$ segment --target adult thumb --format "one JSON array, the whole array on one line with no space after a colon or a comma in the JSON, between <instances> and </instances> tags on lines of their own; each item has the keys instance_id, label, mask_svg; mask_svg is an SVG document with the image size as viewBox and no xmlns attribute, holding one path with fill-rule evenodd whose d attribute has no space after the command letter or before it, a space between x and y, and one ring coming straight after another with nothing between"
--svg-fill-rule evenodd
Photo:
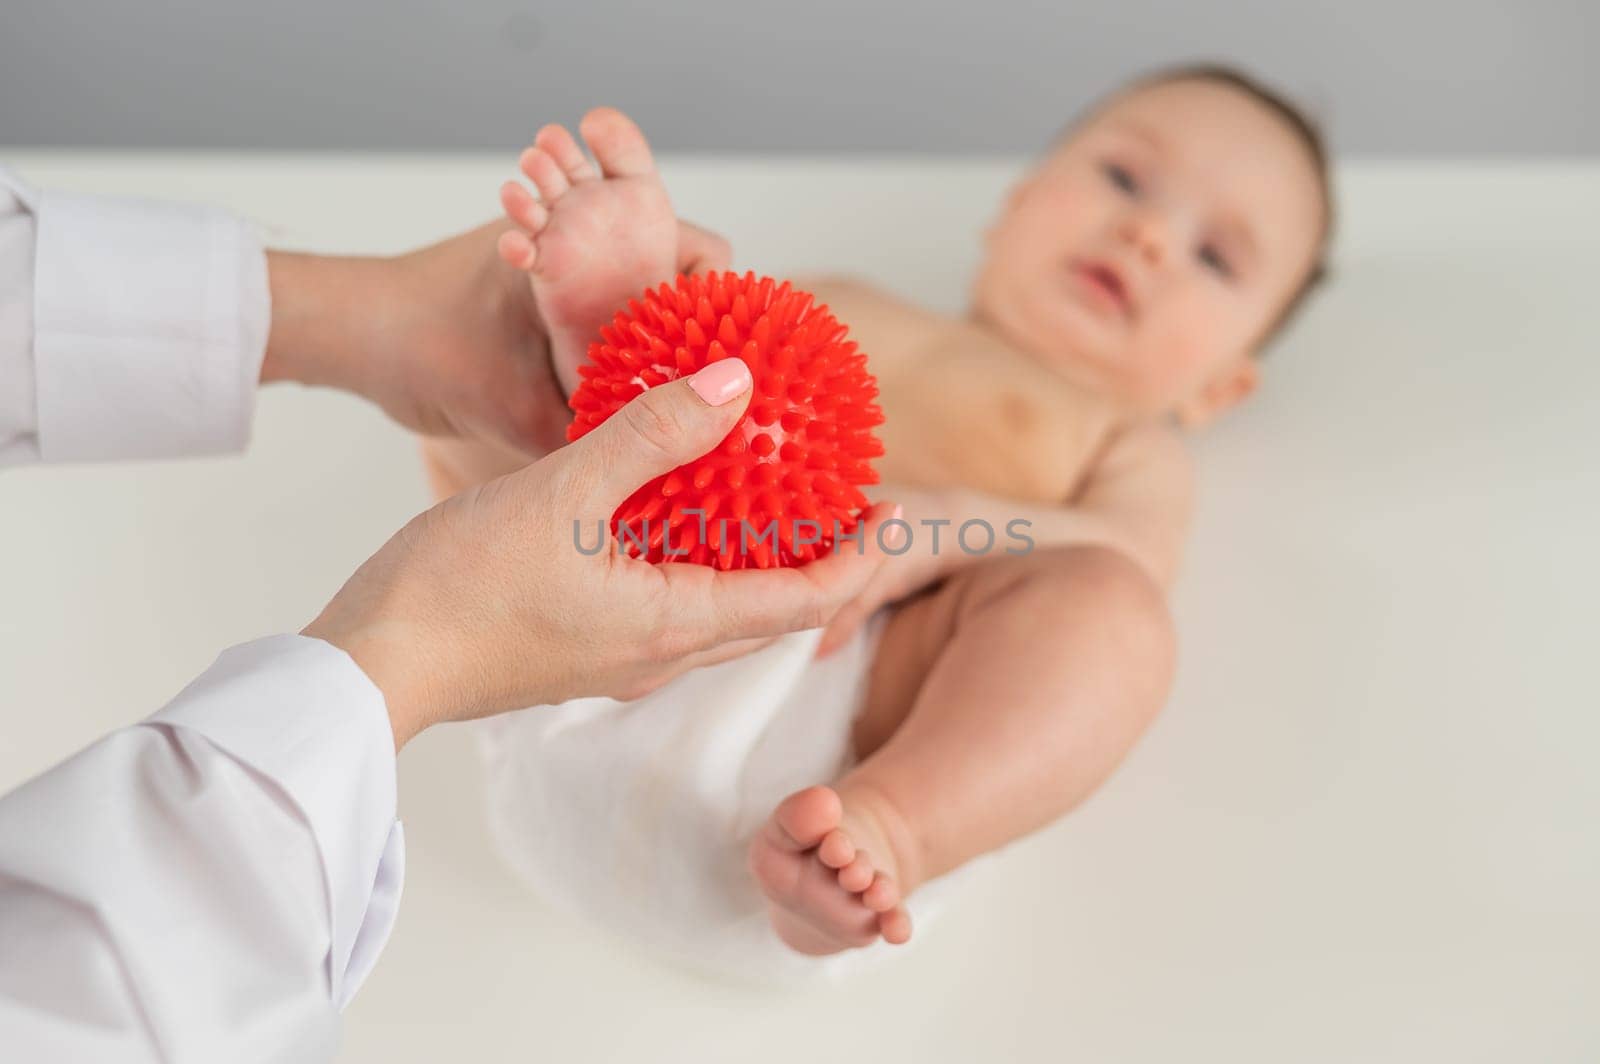
<instances>
[{"instance_id":1,"label":"adult thumb","mask_svg":"<svg viewBox=\"0 0 1600 1064\"><path fill-rule=\"evenodd\" d=\"M647 389L591 432L566 448L571 459L591 465L587 475L577 479L588 487L579 504L582 509L609 518L615 508L643 484L709 452L726 437L747 406L752 382L749 366L735 356L710 363L691 376Z\"/></svg>"}]
</instances>

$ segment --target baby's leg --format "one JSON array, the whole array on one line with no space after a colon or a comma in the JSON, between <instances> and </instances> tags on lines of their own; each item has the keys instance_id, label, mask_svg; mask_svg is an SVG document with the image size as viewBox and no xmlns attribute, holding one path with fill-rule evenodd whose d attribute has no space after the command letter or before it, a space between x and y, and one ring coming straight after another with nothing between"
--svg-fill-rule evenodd
<instances>
[{"instance_id":1,"label":"baby's leg","mask_svg":"<svg viewBox=\"0 0 1600 1064\"><path fill-rule=\"evenodd\" d=\"M1119 554L1101 548L1075 547L998 560L971 568L896 610L884 632L854 737L860 763L831 787L814 787L787 798L751 849L751 866L771 902L774 925L786 942L805 953L824 953L869 943L879 936L902 942L911 929L897 902L920 884L1049 823L1074 807L1107 777L1163 703L1173 674L1174 642L1164 596L1139 568Z\"/></svg>"},{"instance_id":2,"label":"baby's leg","mask_svg":"<svg viewBox=\"0 0 1600 1064\"><path fill-rule=\"evenodd\" d=\"M436 500L442 500L470 488L522 468L529 463L529 458L505 446L485 441L438 437L426 437L421 442L422 459L429 485Z\"/></svg>"}]
</instances>

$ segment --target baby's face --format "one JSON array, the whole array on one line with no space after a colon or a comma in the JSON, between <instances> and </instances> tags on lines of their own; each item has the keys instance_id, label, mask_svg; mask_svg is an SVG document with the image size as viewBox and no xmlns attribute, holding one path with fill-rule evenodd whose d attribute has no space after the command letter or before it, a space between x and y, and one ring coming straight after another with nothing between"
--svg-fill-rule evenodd
<instances>
[{"instance_id":1,"label":"baby's face","mask_svg":"<svg viewBox=\"0 0 1600 1064\"><path fill-rule=\"evenodd\" d=\"M1148 413L1176 412L1189 423L1202 423L1249 393L1256 379L1252 352L1311 270L1319 250L1325 214L1319 177L1308 149L1281 117L1234 87L1202 81L1177 81L1137 89L1116 99L1073 134L1014 191L988 238L988 252L974 289L977 313L1017 344L1136 411Z\"/></svg>"}]
</instances>

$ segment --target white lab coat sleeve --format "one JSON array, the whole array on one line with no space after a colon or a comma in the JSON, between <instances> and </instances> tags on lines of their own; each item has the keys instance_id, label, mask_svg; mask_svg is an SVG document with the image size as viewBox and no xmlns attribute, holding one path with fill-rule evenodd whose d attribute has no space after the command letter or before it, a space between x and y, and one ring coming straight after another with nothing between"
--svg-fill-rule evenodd
<instances>
[{"instance_id":1,"label":"white lab coat sleeve","mask_svg":"<svg viewBox=\"0 0 1600 1064\"><path fill-rule=\"evenodd\" d=\"M247 443L271 316L265 255L258 238L247 224L219 209L32 190L13 174L0 168L0 464L170 457L238 451Z\"/></svg>"},{"instance_id":2,"label":"white lab coat sleeve","mask_svg":"<svg viewBox=\"0 0 1600 1064\"><path fill-rule=\"evenodd\" d=\"M391 728L381 694L347 655L323 641L280 635L230 649L158 714L102 740L0 799L0 1060L225 1062L330 1060L336 1044L339 1011L359 987L387 939L398 903L404 860L403 836L395 816L395 758Z\"/></svg>"}]
</instances>

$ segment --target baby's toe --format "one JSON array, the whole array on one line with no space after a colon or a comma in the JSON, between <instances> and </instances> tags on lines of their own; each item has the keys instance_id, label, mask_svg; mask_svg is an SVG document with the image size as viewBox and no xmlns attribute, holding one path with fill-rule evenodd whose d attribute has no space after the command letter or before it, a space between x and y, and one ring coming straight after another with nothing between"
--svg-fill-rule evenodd
<instances>
[{"instance_id":1,"label":"baby's toe","mask_svg":"<svg viewBox=\"0 0 1600 1064\"><path fill-rule=\"evenodd\" d=\"M835 870L844 868L856 859L858 852L849 836L843 830L834 830L824 837L817 849L818 859L827 867Z\"/></svg>"},{"instance_id":2,"label":"baby's toe","mask_svg":"<svg viewBox=\"0 0 1600 1064\"><path fill-rule=\"evenodd\" d=\"M595 179L598 174L568 130L559 124L551 124L542 128L535 137L535 146L548 153L554 160L572 184Z\"/></svg>"},{"instance_id":3,"label":"baby's toe","mask_svg":"<svg viewBox=\"0 0 1600 1064\"><path fill-rule=\"evenodd\" d=\"M874 880L875 870L866 854L858 853L853 861L839 870L838 881L841 888L852 893L859 893L867 889Z\"/></svg>"},{"instance_id":4,"label":"baby's toe","mask_svg":"<svg viewBox=\"0 0 1600 1064\"><path fill-rule=\"evenodd\" d=\"M801 852L818 846L828 834L838 828L842 815L842 806L836 794L828 787L814 786L792 794L781 802L764 828L764 835L773 846L792 852Z\"/></svg>"},{"instance_id":5,"label":"baby's toe","mask_svg":"<svg viewBox=\"0 0 1600 1064\"><path fill-rule=\"evenodd\" d=\"M898 887L890 876L879 872L862 894L862 901L871 911L884 913L899 905L901 898Z\"/></svg>"},{"instance_id":6,"label":"baby's toe","mask_svg":"<svg viewBox=\"0 0 1600 1064\"><path fill-rule=\"evenodd\" d=\"M879 931L885 941L895 945L903 944L910 940L912 929L909 913L901 906L879 915Z\"/></svg>"},{"instance_id":7,"label":"baby's toe","mask_svg":"<svg viewBox=\"0 0 1600 1064\"><path fill-rule=\"evenodd\" d=\"M522 172L533 182L546 206L553 205L570 187L570 181L550 153L539 147L531 147L524 151L519 161Z\"/></svg>"},{"instance_id":8,"label":"baby's toe","mask_svg":"<svg viewBox=\"0 0 1600 1064\"><path fill-rule=\"evenodd\" d=\"M501 205L508 218L532 235L542 229L549 219L548 211L520 184L514 181L507 181L501 186L500 195Z\"/></svg>"},{"instance_id":9,"label":"baby's toe","mask_svg":"<svg viewBox=\"0 0 1600 1064\"><path fill-rule=\"evenodd\" d=\"M499 236L497 247L500 258L513 267L520 270L531 270L537 260L537 248L525 233L517 230L509 229Z\"/></svg>"},{"instance_id":10,"label":"baby's toe","mask_svg":"<svg viewBox=\"0 0 1600 1064\"><path fill-rule=\"evenodd\" d=\"M642 132L625 114L612 108L602 107L590 111L584 118L580 126L580 131L599 163L602 171L607 177L626 177L645 176L655 172L655 166L650 148Z\"/></svg>"}]
</instances>

